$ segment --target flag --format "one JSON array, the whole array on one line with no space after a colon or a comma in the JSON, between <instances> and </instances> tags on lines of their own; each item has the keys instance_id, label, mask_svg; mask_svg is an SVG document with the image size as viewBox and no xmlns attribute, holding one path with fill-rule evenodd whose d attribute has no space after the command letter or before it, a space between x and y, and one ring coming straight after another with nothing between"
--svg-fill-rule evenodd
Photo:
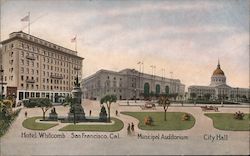
<instances>
[{"instance_id":1,"label":"flag","mask_svg":"<svg viewBox=\"0 0 250 156\"><path fill-rule=\"evenodd\" d=\"M75 37L71 39L72 44L74 42L76 42L76 35Z\"/></svg>"},{"instance_id":2,"label":"flag","mask_svg":"<svg viewBox=\"0 0 250 156\"><path fill-rule=\"evenodd\" d=\"M29 15L27 15L21 19L22 22L26 22L29 21L30 18Z\"/></svg>"}]
</instances>

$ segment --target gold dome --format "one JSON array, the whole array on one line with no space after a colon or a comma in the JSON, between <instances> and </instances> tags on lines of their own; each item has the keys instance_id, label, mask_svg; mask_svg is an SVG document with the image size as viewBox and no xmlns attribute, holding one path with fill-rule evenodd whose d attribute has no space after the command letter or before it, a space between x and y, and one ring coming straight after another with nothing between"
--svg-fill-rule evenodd
<instances>
[{"instance_id":1,"label":"gold dome","mask_svg":"<svg viewBox=\"0 0 250 156\"><path fill-rule=\"evenodd\" d=\"M220 63L218 61L217 69L213 72L213 76L216 75L223 75L224 77L224 72L222 71L220 67Z\"/></svg>"}]
</instances>

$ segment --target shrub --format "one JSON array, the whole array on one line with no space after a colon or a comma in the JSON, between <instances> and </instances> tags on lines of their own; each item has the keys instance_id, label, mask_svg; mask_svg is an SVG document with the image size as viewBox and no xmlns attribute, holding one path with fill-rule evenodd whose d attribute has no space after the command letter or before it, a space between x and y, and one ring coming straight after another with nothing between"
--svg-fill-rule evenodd
<instances>
[{"instance_id":1,"label":"shrub","mask_svg":"<svg viewBox=\"0 0 250 156\"><path fill-rule=\"evenodd\" d=\"M18 115L21 109L19 109L15 111L10 115L6 117L2 118L0 118L0 128L1 126L0 131L0 137L4 135L8 130L8 129L12 123ZM2 113L4 112L0 112L0 116L4 116L3 115Z\"/></svg>"},{"instance_id":2,"label":"shrub","mask_svg":"<svg viewBox=\"0 0 250 156\"><path fill-rule=\"evenodd\" d=\"M12 108L13 102L12 100L3 100L3 103L6 107L11 108Z\"/></svg>"},{"instance_id":3,"label":"shrub","mask_svg":"<svg viewBox=\"0 0 250 156\"><path fill-rule=\"evenodd\" d=\"M241 120L243 120L244 116L244 113L239 111L234 114L234 119Z\"/></svg>"},{"instance_id":4,"label":"shrub","mask_svg":"<svg viewBox=\"0 0 250 156\"><path fill-rule=\"evenodd\" d=\"M186 113L184 113L182 117L182 121L186 121L190 120L190 115Z\"/></svg>"},{"instance_id":5,"label":"shrub","mask_svg":"<svg viewBox=\"0 0 250 156\"><path fill-rule=\"evenodd\" d=\"M153 120L151 116L146 116L144 119L144 123L145 125L149 125L149 126L153 125Z\"/></svg>"}]
</instances>

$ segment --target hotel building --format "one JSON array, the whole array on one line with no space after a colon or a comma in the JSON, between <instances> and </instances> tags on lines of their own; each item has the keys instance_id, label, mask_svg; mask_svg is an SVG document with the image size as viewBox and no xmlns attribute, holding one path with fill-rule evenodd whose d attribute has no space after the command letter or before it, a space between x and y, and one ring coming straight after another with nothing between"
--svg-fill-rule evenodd
<instances>
[{"instance_id":1,"label":"hotel building","mask_svg":"<svg viewBox=\"0 0 250 156\"><path fill-rule=\"evenodd\" d=\"M3 74L4 90L3 94L7 97L10 96L17 99L15 101L21 101L19 100L39 97L46 97L51 99L53 103L58 103L62 102L63 98L69 94L73 87L75 78L76 78L77 74L81 79L82 65L83 58L77 56L77 52L63 47L45 40L39 38L20 31L21 32L14 32L9 35L9 38L1 42L2 46L1 57L2 65L4 72Z\"/></svg>"}]
</instances>

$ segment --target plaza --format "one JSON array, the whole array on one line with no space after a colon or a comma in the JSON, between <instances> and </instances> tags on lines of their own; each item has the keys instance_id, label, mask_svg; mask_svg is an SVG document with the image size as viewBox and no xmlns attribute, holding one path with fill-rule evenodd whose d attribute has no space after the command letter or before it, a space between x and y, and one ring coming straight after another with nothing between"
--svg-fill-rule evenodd
<instances>
[{"instance_id":1,"label":"plaza","mask_svg":"<svg viewBox=\"0 0 250 156\"><path fill-rule=\"evenodd\" d=\"M248 131L224 131L216 129L213 126L212 120L205 116L199 105L193 106L186 104L185 103L183 108L180 104L174 104L170 106L168 112L186 112L192 114L195 118L195 124L191 129L175 131L148 131L142 130L137 127L138 123L138 119L119 113L122 112L161 112L163 111L162 107L158 107L154 110L142 110L139 105L143 105L144 101L139 101L135 103L131 100L129 106L125 105L126 101L117 101L111 108L111 116L119 119L123 121L124 125L122 130L115 132L78 131L58 131L69 123L63 123L45 131L37 131L29 130L23 127L22 123L25 119L24 113L26 110L28 114L28 118L35 116L40 116L41 112L40 108L23 108L18 117L9 130L1 139L1 155L29 155L92 155L109 155L114 154L119 155L152 154L180 154L188 155L199 154L213 155L217 154L249 154L249 144ZM97 101L83 100L83 106L87 117L89 111L92 110L92 116L98 116L100 108L99 102ZM227 105L223 107L219 107L219 113L234 113L237 111L241 111L245 113L249 113L249 109L248 106L236 107L232 105ZM127 125L133 122L135 125L135 133L128 137L127 130ZM67 115L68 111L68 107L56 106L58 114L63 115ZM31 134L36 134L37 138L27 137L22 137L22 133ZM40 133L44 133L52 137L44 138L39 138ZM165 139L158 139L156 137L164 135ZM65 136L62 138L58 137L56 138L51 136ZM118 117L114 112L118 109ZM219 138L224 136L228 136L223 139ZM216 137L218 138L213 140L212 138ZM169 135L171 139L167 139Z\"/></svg>"}]
</instances>

